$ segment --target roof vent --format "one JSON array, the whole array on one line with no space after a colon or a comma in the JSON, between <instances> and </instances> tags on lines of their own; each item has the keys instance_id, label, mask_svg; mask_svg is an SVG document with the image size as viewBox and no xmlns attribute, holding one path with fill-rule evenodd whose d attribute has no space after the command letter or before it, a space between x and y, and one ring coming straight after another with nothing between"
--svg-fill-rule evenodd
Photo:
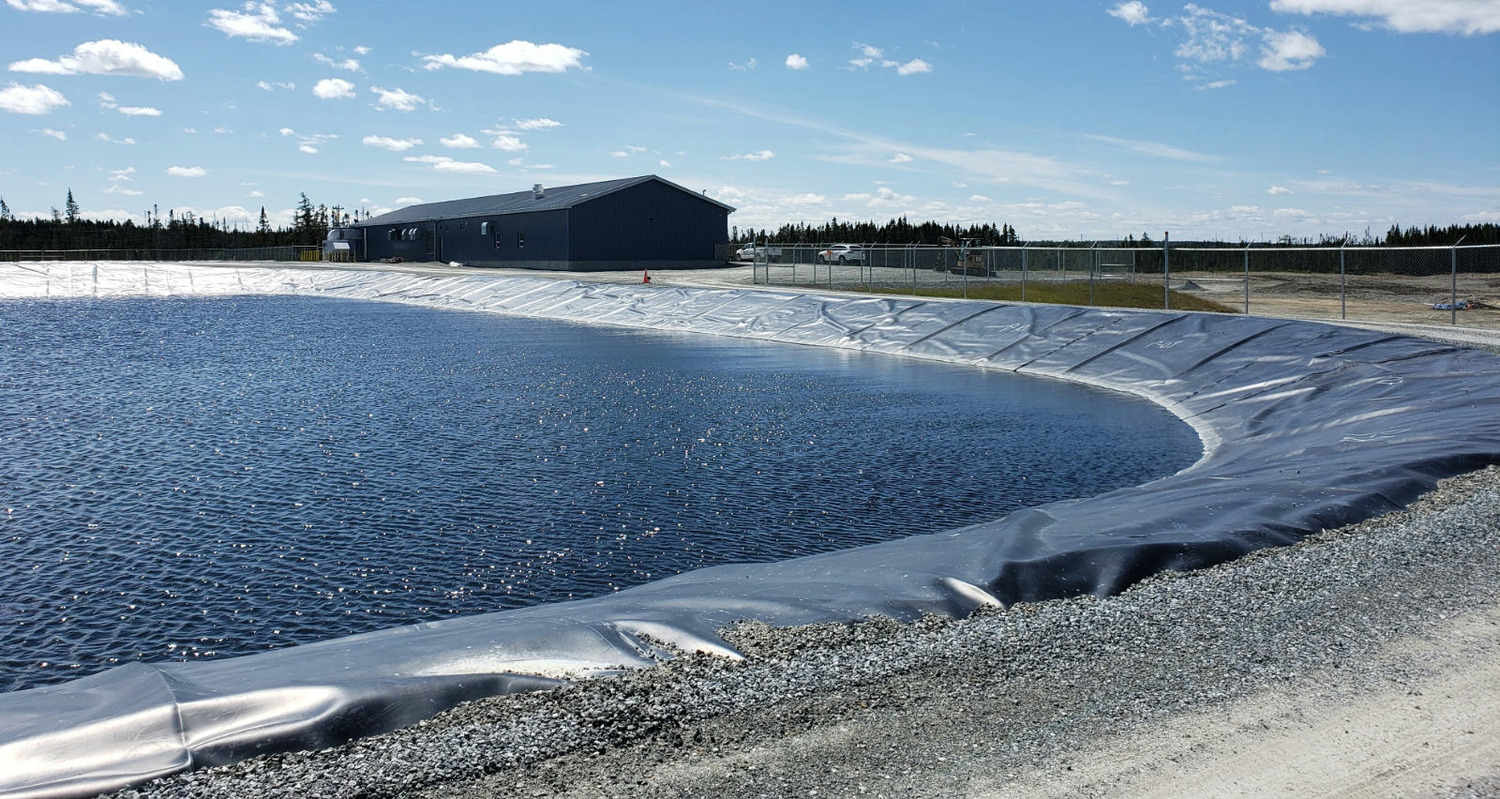
<instances>
[{"instance_id":1,"label":"roof vent","mask_svg":"<svg viewBox=\"0 0 1500 799\"><path fill-rule=\"evenodd\" d=\"M533 194L534 198L539 200L545 198L545 193L543 185L539 183L533 185Z\"/></svg>"}]
</instances>

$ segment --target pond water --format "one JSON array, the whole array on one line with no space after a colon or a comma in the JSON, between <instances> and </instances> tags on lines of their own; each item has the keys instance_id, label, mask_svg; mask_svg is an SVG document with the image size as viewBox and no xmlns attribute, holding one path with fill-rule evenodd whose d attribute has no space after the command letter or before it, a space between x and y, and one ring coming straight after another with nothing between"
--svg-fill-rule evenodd
<instances>
[{"instance_id":1,"label":"pond water","mask_svg":"<svg viewBox=\"0 0 1500 799\"><path fill-rule=\"evenodd\" d=\"M411 623L599 594L714 563L790 558L997 518L1016 508L1144 482L1190 465L1202 451L1192 429L1151 403L1103 390L1001 373L810 347L613 329L379 303L287 297L0 301L0 687L10 691L92 673L120 663L229 656Z\"/></svg>"}]
</instances>

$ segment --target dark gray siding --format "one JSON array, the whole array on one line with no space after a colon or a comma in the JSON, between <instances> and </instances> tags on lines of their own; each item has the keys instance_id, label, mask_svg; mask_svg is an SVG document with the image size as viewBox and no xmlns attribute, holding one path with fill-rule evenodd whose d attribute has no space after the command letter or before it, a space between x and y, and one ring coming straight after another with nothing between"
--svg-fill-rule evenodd
<instances>
[{"instance_id":1,"label":"dark gray siding","mask_svg":"<svg viewBox=\"0 0 1500 799\"><path fill-rule=\"evenodd\" d=\"M569 225L568 210L560 210L445 220L437 223L438 249L436 260L447 262L455 261L478 266L526 266L561 269L569 259Z\"/></svg>"},{"instance_id":2,"label":"dark gray siding","mask_svg":"<svg viewBox=\"0 0 1500 799\"><path fill-rule=\"evenodd\" d=\"M715 245L727 243L727 209L705 198L653 180L583 202L573 208L571 254L576 268L595 269L653 265L670 266L714 264Z\"/></svg>"}]
</instances>

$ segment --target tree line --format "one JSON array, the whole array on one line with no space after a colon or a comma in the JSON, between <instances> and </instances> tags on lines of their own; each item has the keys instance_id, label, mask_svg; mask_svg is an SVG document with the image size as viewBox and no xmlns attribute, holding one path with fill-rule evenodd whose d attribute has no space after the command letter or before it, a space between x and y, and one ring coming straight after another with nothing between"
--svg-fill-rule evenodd
<instances>
[{"instance_id":1,"label":"tree line","mask_svg":"<svg viewBox=\"0 0 1500 799\"><path fill-rule=\"evenodd\" d=\"M70 188L62 210L53 206L50 218L16 218L0 196L0 250L74 250L235 249L292 245L315 246L324 240L331 228L349 225L358 219L358 212L348 213L341 206L314 205L305 193L301 193L289 227L273 226L263 205L254 229L244 229L225 220L208 220L191 212L169 209L164 217L156 205L145 211L143 225L134 221L92 220L83 218Z\"/></svg>"},{"instance_id":2,"label":"tree line","mask_svg":"<svg viewBox=\"0 0 1500 799\"><path fill-rule=\"evenodd\" d=\"M738 243L754 241L775 244L818 244L836 242L871 244L905 244L938 245L945 241L974 240L982 246L1081 246L1079 241L1022 240L1012 225L1003 223L998 226L988 223L965 226L930 221L913 224L904 215L881 224L872 221L848 222L835 219L820 225L801 223L786 224L775 230L749 228L732 230L731 241ZM1491 223L1440 226L1433 225L1405 227L1393 225L1383 238L1372 235L1368 228L1361 236L1349 233L1311 237L1282 236L1272 242L1256 243L1257 247L1424 246L1450 246L1461 241L1465 245L1500 244L1500 225ZM1084 243L1110 247L1152 249L1162 245L1147 232L1143 232L1140 237L1130 234L1120 239ZM1243 239L1236 241L1214 240L1179 241L1197 246L1246 247L1251 243Z\"/></svg>"}]
</instances>

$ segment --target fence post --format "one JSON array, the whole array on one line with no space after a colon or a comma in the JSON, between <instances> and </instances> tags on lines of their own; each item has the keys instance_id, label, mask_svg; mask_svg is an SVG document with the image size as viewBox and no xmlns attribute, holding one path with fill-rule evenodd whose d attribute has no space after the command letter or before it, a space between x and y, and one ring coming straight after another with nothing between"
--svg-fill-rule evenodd
<instances>
[{"instance_id":1,"label":"fence post","mask_svg":"<svg viewBox=\"0 0 1500 799\"><path fill-rule=\"evenodd\" d=\"M1248 316L1250 312L1250 245L1248 242L1245 247L1244 258L1244 314Z\"/></svg>"},{"instance_id":2,"label":"fence post","mask_svg":"<svg viewBox=\"0 0 1500 799\"><path fill-rule=\"evenodd\" d=\"M1169 231L1165 231L1163 239L1164 275L1164 310L1170 310L1170 282Z\"/></svg>"},{"instance_id":3,"label":"fence post","mask_svg":"<svg viewBox=\"0 0 1500 799\"><path fill-rule=\"evenodd\" d=\"M1023 244L1022 251L1021 290L1021 301L1026 302L1026 292L1028 261L1028 247Z\"/></svg>"},{"instance_id":4,"label":"fence post","mask_svg":"<svg viewBox=\"0 0 1500 799\"><path fill-rule=\"evenodd\" d=\"M1344 274L1344 248L1348 244L1339 244L1338 249L1338 319L1349 319L1349 281Z\"/></svg>"},{"instance_id":5,"label":"fence post","mask_svg":"<svg viewBox=\"0 0 1500 799\"><path fill-rule=\"evenodd\" d=\"M1094 306L1095 298L1095 273L1097 265L1097 242L1094 242L1090 248L1091 257L1089 275L1089 307Z\"/></svg>"},{"instance_id":6,"label":"fence post","mask_svg":"<svg viewBox=\"0 0 1500 799\"><path fill-rule=\"evenodd\" d=\"M1450 303L1451 325L1457 326L1457 309L1456 278L1457 274L1456 263L1456 256L1458 245L1467 237L1464 235L1452 246L1450 254L1451 275L1450 282Z\"/></svg>"}]
</instances>

